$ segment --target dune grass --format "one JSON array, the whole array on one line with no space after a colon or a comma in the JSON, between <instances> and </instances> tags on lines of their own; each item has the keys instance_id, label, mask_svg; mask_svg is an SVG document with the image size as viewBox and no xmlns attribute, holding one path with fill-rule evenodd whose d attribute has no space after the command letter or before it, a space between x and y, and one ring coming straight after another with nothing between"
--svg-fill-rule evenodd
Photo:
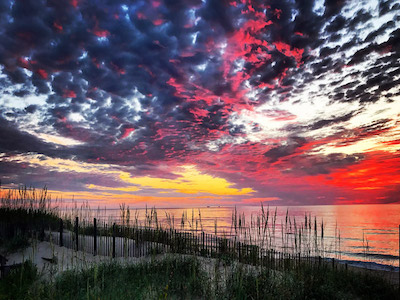
<instances>
[{"instance_id":1,"label":"dune grass","mask_svg":"<svg viewBox=\"0 0 400 300\"><path fill-rule=\"evenodd\" d=\"M17 189L2 189L0 184L0 246L3 252L10 253L23 249L29 245L31 238L35 238L44 239L44 229L50 228L55 229L59 223L58 211L52 203L51 196L48 194L46 186L41 190L37 190L33 188L29 188L22 186Z\"/></svg>"},{"instance_id":2,"label":"dune grass","mask_svg":"<svg viewBox=\"0 0 400 300\"><path fill-rule=\"evenodd\" d=\"M118 299L208 299L212 296L209 281L206 273L201 269L200 262L194 258L167 258L160 261L156 260L133 265L123 265L115 263L104 263L85 270L73 270L64 272L52 282L42 281L36 268L31 264L27 263L20 269L13 272L4 281L0 281L0 299Z\"/></svg>"},{"instance_id":3,"label":"dune grass","mask_svg":"<svg viewBox=\"0 0 400 300\"><path fill-rule=\"evenodd\" d=\"M20 268L13 270L4 278L0 279L0 300L25 299L30 299L30 291L35 283L38 282L40 277L37 269L35 265L28 261L26 261ZM35 294L33 299L38 299Z\"/></svg>"},{"instance_id":4,"label":"dune grass","mask_svg":"<svg viewBox=\"0 0 400 300\"><path fill-rule=\"evenodd\" d=\"M151 299L398 299L398 290L383 280L369 275L354 274L350 271L338 270L327 268L313 268L307 265L297 271L275 272L270 269L262 269L242 264L232 264L225 267L219 260L212 260L207 263L216 265L208 268L203 267L208 264L194 256L168 256L162 259L153 260L137 264L123 265L114 262L100 264L84 270L73 270L62 273L52 281L43 281L35 266L26 262L21 269L15 270L4 280L0 281L0 299L32 299Z\"/></svg>"},{"instance_id":5,"label":"dune grass","mask_svg":"<svg viewBox=\"0 0 400 300\"><path fill-rule=\"evenodd\" d=\"M301 268L286 271L276 274L270 269L263 269L259 272L250 272L240 265L233 268L226 282L225 299L398 299L398 289L389 284L381 278L367 274L360 274L340 269L333 269L328 267L316 268L308 264L304 264Z\"/></svg>"},{"instance_id":6,"label":"dune grass","mask_svg":"<svg viewBox=\"0 0 400 300\"><path fill-rule=\"evenodd\" d=\"M156 260L135 265L121 265L116 263L100 264L87 269L65 271L52 281L44 280L35 266L28 262L0 282L0 299L191 299L396 299L399 291L383 279L369 274L355 273L342 267L332 267L323 260L328 250L340 259L340 230L335 231L334 245L328 246L324 239L324 222L318 223L316 218L306 214L303 220L292 219L288 213L278 225L277 210L261 207L261 212L248 220L234 209L230 233L219 233L216 221L214 238L209 234L205 241L200 209L197 218L193 209L191 219L184 213L180 221L175 222L174 216L166 215L164 222L160 221L156 209L146 209L144 220L139 220L138 211L132 211L125 205L120 206L121 215L119 225L111 226L104 221L105 226L97 228L97 234L111 237L112 235L134 240L140 243L152 242L155 246L168 245L167 250L171 253L190 254L169 256L162 260ZM79 216L80 220L90 220L93 216L91 210L73 208L62 215L47 193L47 188L38 193L35 189L21 188L17 190L0 191L0 213L1 233L0 246L8 253L27 246L29 239L42 237L45 229L57 230L62 218L66 229L74 231L74 217ZM80 222L79 235L92 235L94 231L93 223ZM215 268L204 270L204 260L191 254L207 257L216 264Z\"/></svg>"}]
</instances>

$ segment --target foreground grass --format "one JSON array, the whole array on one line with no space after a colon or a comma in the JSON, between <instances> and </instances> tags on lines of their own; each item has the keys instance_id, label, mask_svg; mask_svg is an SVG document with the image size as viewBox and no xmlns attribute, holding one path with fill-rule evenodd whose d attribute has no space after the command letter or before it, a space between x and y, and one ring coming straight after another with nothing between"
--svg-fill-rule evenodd
<instances>
[{"instance_id":1,"label":"foreground grass","mask_svg":"<svg viewBox=\"0 0 400 300\"><path fill-rule=\"evenodd\" d=\"M161 299L197 299L210 298L210 290L207 274L201 270L200 263L197 259L179 259L175 258L124 266L116 263L105 263L86 270L65 271L52 282L42 281L35 267L27 262L22 269L16 271L0 283L0 299Z\"/></svg>"},{"instance_id":2,"label":"foreground grass","mask_svg":"<svg viewBox=\"0 0 400 300\"><path fill-rule=\"evenodd\" d=\"M350 272L344 270L332 269L327 267L319 268L304 264L298 269L276 274L270 270L263 270L257 273L244 270L242 266L238 266L232 271L230 276L227 280L225 298L228 299L398 299L397 288L392 286L382 279L366 274Z\"/></svg>"},{"instance_id":3,"label":"foreground grass","mask_svg":"<svg viewBox=\"0 0 400 300\"><path fill-rule=\"evenodd\" d=\"M398 299L397 289L390 285L382 279L343 270L333 270L329 268L317 268L305 265L294 271L277 272L235 263L224 267L217 260L215 267L207 268L212 271L205 272L204 260L193 257L174 256L133 265L122 265L115 263L108 263L95 266L86 270L77 270L64 272L51 282L42 279L35 266L26 262L21 269L13 271L10 275L0 282L0 299L394 299Z\"/></svg>"}]
</instances>

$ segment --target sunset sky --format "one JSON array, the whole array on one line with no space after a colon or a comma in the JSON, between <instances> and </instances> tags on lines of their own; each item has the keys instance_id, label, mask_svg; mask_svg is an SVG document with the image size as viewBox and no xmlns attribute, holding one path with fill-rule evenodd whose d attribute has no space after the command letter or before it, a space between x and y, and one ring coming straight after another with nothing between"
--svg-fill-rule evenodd
<instances>
[{"instance_id":1,"label":"sunset sky","mask_svg":"<svg viewBox=\"0 0 400 300\"><path fill-rule=\"evenodd\" d=\"M89 201L92 205L117 205L124 202L132 206L182 207L191 206L256 204L287 205L374 203L400 203L400 1L288 0L261 1L243 0L160 0L154 1L94 0L0 0L0 172L2 188L17 187L21 184L40 188L46 185L53 194L67 200Z\"/></svg>"}]
</instances>

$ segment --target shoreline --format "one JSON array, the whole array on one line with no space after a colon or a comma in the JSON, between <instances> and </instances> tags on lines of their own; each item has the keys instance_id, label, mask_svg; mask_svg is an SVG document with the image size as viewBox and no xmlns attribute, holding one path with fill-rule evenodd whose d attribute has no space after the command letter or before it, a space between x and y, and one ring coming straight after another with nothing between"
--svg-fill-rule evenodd
<instances>
[{"instance_id":1,"label":"shoreline","mask_svg":"<svg viewBox=\"0 0 400 300\"><path fill-rule=\"evenodd\" d=\"M370 270L384 271L393 272L399 272L400 269L399 266L385 264L381 264L376 262L370 261L346 260L348 259L334 259L339 263L343 264L347 264L350 266L367 269ZM327 258L330 259L331 261L331 258Z\"/></svg>"}]
</instances>

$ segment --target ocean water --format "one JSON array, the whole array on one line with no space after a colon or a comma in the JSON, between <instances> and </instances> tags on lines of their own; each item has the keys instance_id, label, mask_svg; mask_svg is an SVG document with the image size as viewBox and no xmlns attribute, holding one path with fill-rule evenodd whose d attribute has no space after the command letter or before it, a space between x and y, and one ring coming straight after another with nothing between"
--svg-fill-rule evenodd
<instances>
[{"instance_id":1,"label":"ocean water","mask_svg":"<svg viewBox=\"0 0 400 300\"><path fill-rule=\"evenodd\" d=\"M275 239L273 244L279 248L285 246L289 247L293 245L294 239L291 235L292 242L285 243L284 239L294 231L294 221L298 230L304 223L307 215L308 226L311 218L312 235L314 234L315 221L317 222L318 248L324 249L324 256L360 264L366 267L389 269L398 269L399 263L399 241L400 205L386 204L384 205L332 205L310 206L292 206L264 207L265 215L269 212L268 235L272 234L272 221L276 209ZM261 206L240 206L236 207L213 207L157 209L157 221L167 227L174 221L174 228L179 230L182 226L182 216L184 216L184 230L203 230L209 233L215 233L233 238L236 235L232 220L236 209L236 215L242 218L242 227L258 228L257 219L261 220ZM120 222L121 211L117 209L108 209L100 212L102 218ZM146 209L130 209L131 222L136 218L141 224L145 221ZM250 230L249 234L258 235L258 241L253 238L254 242L259 242L259 233ZM315 243L313 236L304 241L306 243ZM323 239L321 239L322 231L320 226L323 222ZM309 245L303 245L303 251ZM146 215L150 215L149 208ZM246 234L247 240L250 235Z\"/></svg>"}]
</instances>

